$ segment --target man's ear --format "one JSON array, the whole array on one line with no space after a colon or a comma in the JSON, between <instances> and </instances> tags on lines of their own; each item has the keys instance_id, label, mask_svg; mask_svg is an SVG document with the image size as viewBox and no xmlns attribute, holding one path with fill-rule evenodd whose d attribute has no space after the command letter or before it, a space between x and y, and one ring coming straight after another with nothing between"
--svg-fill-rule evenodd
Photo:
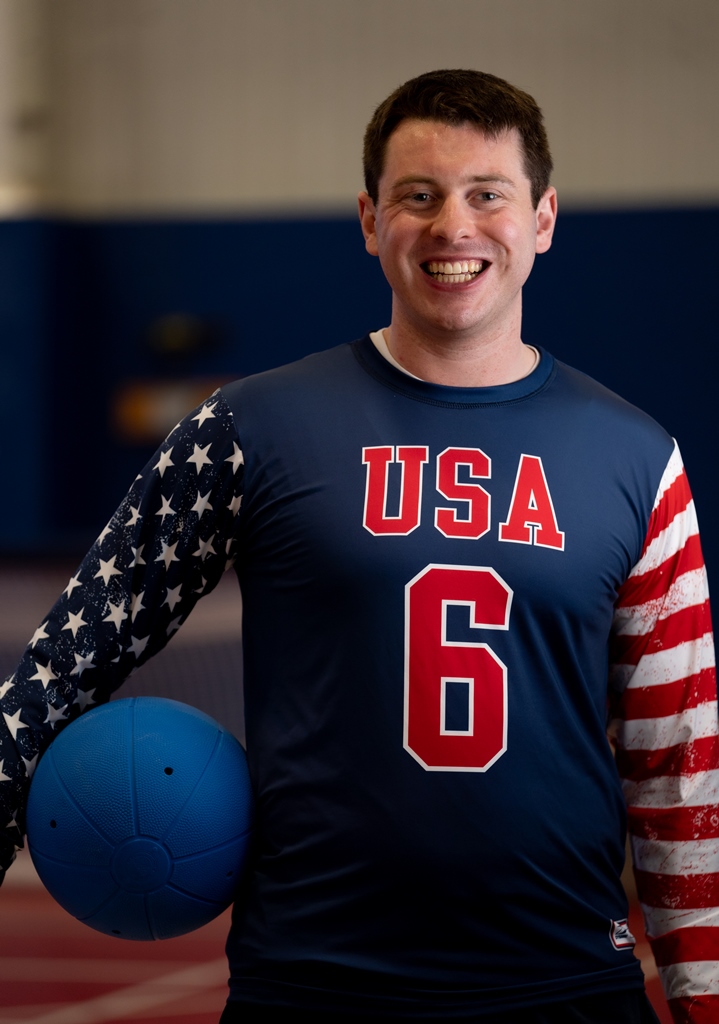
<instances>
[{"instance_id":1,"label":"man's ear","mask_svg":"<svg viewBox=\"0 0 719 1024\"><path fill-rule=\"evenodd\" d=\"M358 198L358 209L361 226L365 241L367 251L372 255L378 256L376 233L376 211L374 202L365 191L359 193Z\"/></svg>"},{"instance_id":2,"label":"man's ear","mask_svg":"<svg viewBox=\"0 0 719 1024\"><path fill-rule=\"evenodd\" d=\"M536 215L537 230L536 253L542 253L547 251L551 245L557 214L557 196L556 189L549 187L541 198L537 206Z\"/></svg>"}]
</instances>

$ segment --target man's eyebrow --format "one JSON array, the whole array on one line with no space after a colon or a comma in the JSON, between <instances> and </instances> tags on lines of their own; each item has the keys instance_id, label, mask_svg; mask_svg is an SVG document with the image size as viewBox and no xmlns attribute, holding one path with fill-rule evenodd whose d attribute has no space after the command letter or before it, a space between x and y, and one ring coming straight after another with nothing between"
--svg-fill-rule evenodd
<instances>
[{"instance_id":1,"label":"man's eyebrow","mask_svg":"<svg viewBox=\"0 0 719 1024\"><path fill-rule=\"evenodd\" d=\"M517 186L515 181L499 174L488 174L471 176L466 180L468 184L503 184L511 186ZM393 189L412 184L423 184L435 186L439 184L438 180L426 175L408 175L398 179L389 186Z\"/></svg>"}]
</instances>

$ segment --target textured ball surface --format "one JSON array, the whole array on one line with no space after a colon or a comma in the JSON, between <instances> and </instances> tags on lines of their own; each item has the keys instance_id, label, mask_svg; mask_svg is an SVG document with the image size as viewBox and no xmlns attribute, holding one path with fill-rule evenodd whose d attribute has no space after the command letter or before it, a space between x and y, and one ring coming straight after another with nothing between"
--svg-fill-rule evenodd
<instances>
[{"instance_id":1,"label":"textured ball surface","mask_svg":"<svg viewBox=\"0 0 719 1024\"><path fill-rule=\"evenodd\" d=\"M118 700L89 711L58 735L40 760L31 785L27 809L28 846L39 876L52 896L75 918L106 934L139 940L170 938L200 928L230 905L245 862L253 818L253 805L246 757L240 743L211 717L187 705L162 698L142 697Z\"/></svg>"}]
</instances>

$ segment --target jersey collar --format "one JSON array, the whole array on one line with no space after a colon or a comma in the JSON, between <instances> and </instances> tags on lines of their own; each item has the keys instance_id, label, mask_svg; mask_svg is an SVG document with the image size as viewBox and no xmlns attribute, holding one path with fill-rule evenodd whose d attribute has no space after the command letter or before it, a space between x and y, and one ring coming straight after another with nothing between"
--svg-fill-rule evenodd
<instances>
[{"instance_id":1,"label":"jersey collar","mask_svg":"<svg viewBox=\"0 0 719 1024\"><path fill-rule=\"evenodd\" d=\"M368 335L352 343L353 353L363 369L381 383L395 391L421 402L453 408L502 405L524 400L543 390L555 373L555 359L545 350L537 345L541 359L530 375L512 383L478 388L441 385L423 381L402 372L387 361L377 349Z\"/></svg>"}]
</instances>

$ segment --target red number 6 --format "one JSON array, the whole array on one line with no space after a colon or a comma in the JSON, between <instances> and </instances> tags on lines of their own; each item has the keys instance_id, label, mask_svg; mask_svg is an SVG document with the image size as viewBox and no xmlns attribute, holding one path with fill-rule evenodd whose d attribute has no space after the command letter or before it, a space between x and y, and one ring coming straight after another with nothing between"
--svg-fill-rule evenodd
<instances>
[{"instance_id":1,"label":"red number 6","mask_svg":"<svg viewBox=\"0 0 719 1024\"><path fill-rule=\"evenodd\" d=\"M507 740L507 668L487 644L479 641L453 641L447 639L447 610L449 606L466 606L469 610L469 624L472 629L507 629L513 592L495 571L488 567L428 565L406 585L404 748L427 770L450 771L485 771L505 752ZM459 684L466 694L465 721L460 728L451 728L447 716L447 688Z\"/></svg>"}]
</instances>

